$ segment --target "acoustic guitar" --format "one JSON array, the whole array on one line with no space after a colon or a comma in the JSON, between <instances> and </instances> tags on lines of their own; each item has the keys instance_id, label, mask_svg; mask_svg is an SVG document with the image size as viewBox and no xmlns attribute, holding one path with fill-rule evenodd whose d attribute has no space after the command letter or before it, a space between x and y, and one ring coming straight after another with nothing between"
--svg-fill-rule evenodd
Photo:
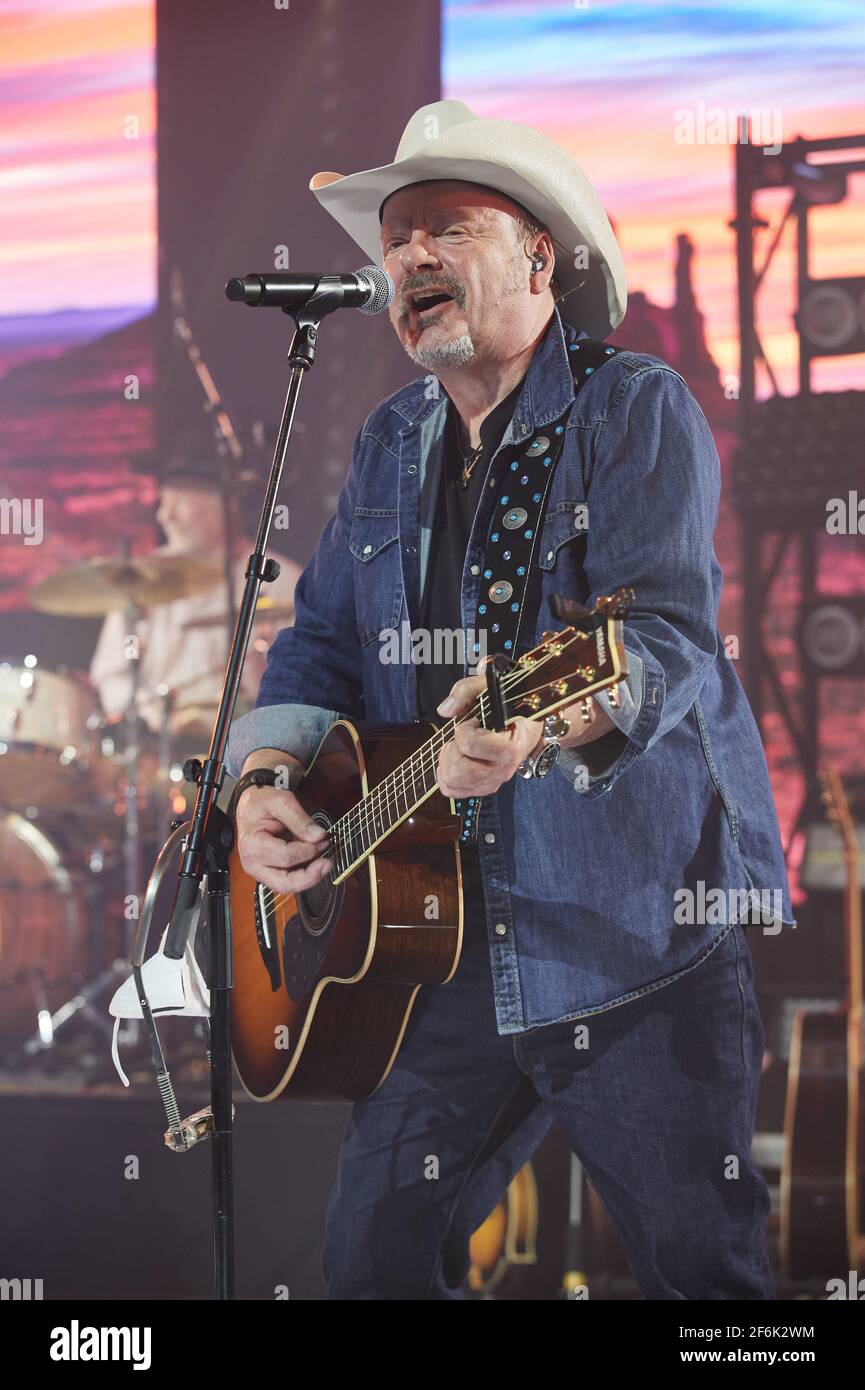
<instances>
[{"instance_id":1,"label":"acoustic guitar","mask_svg":"<svg viewBox=\"0 0 865 1390\"><path fill-rule=\"evenodd\" d=\"M781 1176L781 1265L788 1278L843 1276L851 1270L859 1271L865 1261L862 1231L862 1166L865 1153L862 1098L862 1027L863 1015L861 898L857 833L839 774L833 770L820 773L824 803L841 836L845 862L844 925L845 949L845 1001L836 1008L798 1010L792 1028L785 1113L785 1148Z\"/></svg>"},{"instance_id":2,"label":"acoustic guitar","mask_svg":"<svg viewBox=\"0 0 865 1390\"><path fill-rule=\"evenodd\" d=\"M483 1223L470 1238L470 1267L467 1284L473 1294L489 1298L513 1268L537 1263L537 1237L539 1214L538 1188L533 1164L529 1161L515 1174L506 1192Z\"/></svg>"},{"instance_id":3,"label":"acoustic guitar","mask_svg":"<svg viewBox=\"0 0 865 1390\"><path fill-rule=\"evenodd\" d=\"M253 1099L354 1100L371 1095L390 1071L420 986L448 982L456 970L462 942L463 915L458 838L462 828L452 800L437 790L436 773L440 750L453 738L457 724L361 725L342 719L330 727L295 792L308 814L327 830L332 871L319 886L298 894L278 894L245 873L235 848L230 863L230 900L233 946L232 1034L234 1059L243 1085ZM520 715L534 721L617 683L628 672L621 625L634 591L621 588L559 633L544 633L540 644L520 657L500 680L506 722ZM485 692L465 716L489 728L494 713Z\"/></svg>"}]
</instances>

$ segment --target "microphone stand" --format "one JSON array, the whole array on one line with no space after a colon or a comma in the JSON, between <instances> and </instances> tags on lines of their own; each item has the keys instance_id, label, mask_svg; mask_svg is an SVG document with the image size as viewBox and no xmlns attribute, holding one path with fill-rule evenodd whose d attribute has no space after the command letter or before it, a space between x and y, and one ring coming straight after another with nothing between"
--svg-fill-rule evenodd
<instances>
[{"instance_id":1,"label":"microphone stand","mask_svg":"<svg viewBox=\"0 0 865 1390\"><path fill-rule=\"evenodd\" d=\"M301 308L286 311L296 324L288 355L290 375L254 548L248 560L239 611L229 651L226 674L205 763L191 758L183 768L187 779L197 784L198 792L178 872L178 885L163 954L176 961L183 957L196 912L199 890L204 874L208 873L209 985L211 1001L210 1051L211 1109L204 1132L212 1136L212 1193L215 1296L222 1301L234 1298L233 1122L230 1026L230 993L233 986L231 932L229 905L229 856L234 845L234 826L216 803L225 778L224 752L235 706L261 584L274 581L281 569L276 561L265 557L303 374L314 364L319 322L343 302L340 288L321 283Z\"/></svg>"}]
</instances>

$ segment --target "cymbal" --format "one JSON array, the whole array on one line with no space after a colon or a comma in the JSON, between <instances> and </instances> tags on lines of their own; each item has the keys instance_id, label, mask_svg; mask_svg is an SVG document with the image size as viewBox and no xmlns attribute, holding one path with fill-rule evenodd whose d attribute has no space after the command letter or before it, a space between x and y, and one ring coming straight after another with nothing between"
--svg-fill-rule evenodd
<instances>
[{"instance_id":1,"label":"cymbal","mask_svg":"<svg viewBox=\"0 0 865 1390\"><path fill-rule=\"evenodd\" d=\"M143 607L162 604L203 592L216 586L223 577L220 568L184 555L153 554L125 559L94 558L87 562L61 570L31 588L29 595L31 604L41 611L67 616L97 617L133 604Z\"/></svg>"},{"instance_id":2,"label":"cymbal","mask_svg":"<svg viewBox=\"0 0 865 1390\"><path fill-rule=\"evenodd\" d=\"M293 604L285 603L278 604L264 596L257 602L253 622L272 621L285 624L295 616L295 609ZM215 627L226 627L228 615L224 613L198 618L192 618L183 624L184 630L191 629L211 629Z\"/></svg>"}]
</instances>

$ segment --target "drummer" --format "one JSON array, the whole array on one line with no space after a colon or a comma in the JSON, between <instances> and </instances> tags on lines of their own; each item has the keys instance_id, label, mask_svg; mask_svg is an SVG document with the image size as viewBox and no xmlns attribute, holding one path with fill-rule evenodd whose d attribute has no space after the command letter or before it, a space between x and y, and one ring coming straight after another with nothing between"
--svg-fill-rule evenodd
<instances>
[{"instance_id":1,"label":"drummer","mask_svg":"<svg viewBox=\"0 0 865 1390\"><path fill-rule=\"evenodd\" d=\"M130 636L138 637L139 714L154 733L166 727L171 734L197 736L209 733L223 684L227 655L227 587L223 577L207 591L145 609L131 632L125 612L113 611L104 619L89 670L106 715L120 717L131 699ZM224 570L225 534L220 462L195 448L174 453L160 478L157 521L167 540L156 553L180 555L207 563L220 573ZM269 549L282 568L276 581L262 586L262 598L280 614L279 622L268 624L266 616L256 624L240 690L252 702L263 670L264 654L278 627L290 625L295 584L302 568L292 560ZM246 562L254 543L239 531L239 507L232 500L232 529L235 533L233 580L233 599L236 612L242 592Z\"/></svg>"}]
</instances>

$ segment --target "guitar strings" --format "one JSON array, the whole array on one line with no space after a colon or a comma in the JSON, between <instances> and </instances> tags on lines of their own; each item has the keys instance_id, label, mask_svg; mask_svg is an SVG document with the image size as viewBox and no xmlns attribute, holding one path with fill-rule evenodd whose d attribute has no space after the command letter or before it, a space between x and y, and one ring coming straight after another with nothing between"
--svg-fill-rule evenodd
<instances>
[{"instance_id":1,"label":"guitar strings","mask_svg":"<svg viewBox=\"0 0 865 1390\"><path fill-rule=\"evenodd\" d=\"M349 841L360 839L362 855L369 851L362 842L372 828L373 838L378 839L376 820L381 821L384 810L389 813L392 807L400 810L400 791L397 780L402 779L402 792L404 799L408 793L406 773L411 770L412 792L416 804L416 781L419 774L425 794L429 791L426 781L427 773L436 769L439 750L451 739L458 723L468 722L478 714L484 727L488 710L489 697L486 691L480 695L471 709L458 719L452 719L370 791L366 797L347 812L331 827L341 848L350 848L346 843L345 830ZM534 671L544 662L554 658L549 654L529 668L519 668L505 674L502 683L509 686ZM534 691L526 691L523 695L531 695Z\"/></svg>"},{"instance_id":2,"label":"guitar strings","mask_svg":"<svg viewBox=\"0 0 865 1390\"><path fill-rule=\"evenodd\" d=\"M457 723L467 722L479 712L483 722L488 711L488 694L483 692L473 707L457 720L452 720L370 792L366 798L348 811L329 829L330 842L322 854L327 857L335 852L346 857L345 872L353 870L373 848L363 842L366 837L381 839L380 831L392 828L381 823L377 830L376 821L382 822L382 812L394 806L400 811L397 775L402 776L403 796L407 795L406 771L412 769L412 795L416 804L434 791L435 782L427 787L425 775L436 767L439 748L451 738ZM503 677L503 685L511 686L559 654L548 653L529 667L515 668ZM421 773L425 797L417 798L416 773ZM575 633L562 641L565 646L584 637ZM403 817L410 806L405 806L400 812ZM533 694L534 690L523 692L524 697ZM356 854L356 842L359 842L360 854ZM294 895L284 894L280 898Z\"/></svg>"},{"instance_id":3,"label":"guitar strings","mask_svg":"<svg viewBox=\"0 0 865 1390\"><path fill-rule=\"evenodd\" d=\"M400 793L396 778L401 775L403 798L407 798L406 772L411 770L412 796L417 806L416 771L420 775L425 796L434 788L426 786L426 774L437 767L438 753L451 738L457 725L479 717L484 728L486 717L492 707L488 692L484 690L466 714L449 721L407 759L389 774L359 802L342 815L328 830L328 846L322 852L323 858L343 854L346 860L344 873L351 872L371 851L371 847L363 844L364 837L382 816L382 812L394 806L398 809ZM524 679L561 653L548 653L535 661L531 667L518 665L501 677L501 685L504 690ZM275 894L268 888L272 906L277 907L296 895L290 892ZM576 632L568 637L559 639L565 648L574 642L586 640L587 635ZM354 843L360 841L361 854L355 855ZM536 690L522 691L523 699L531 696ZM407 805L400 814L413 809ZM372 838L377 840L380 836L374 832Z\"/></svg>"},{"instance_id":4,"label":"guitar strings","mask_svg":"<svg viewBox=\"0 0 865 1390\"><path fill-rule=\"evenodd\" d=\"M398 783L401 776L403 797L408 791L405 773L412 771L412 793L415 793L415 766L422 775L424 791L428 790L425 783L426 773L436 766L438 753L452 735L451 727L475 717L475 705L462 718L450 721L427 742L371 790L366 798L348 811L331 829L338 830L346 820L353 817L351 839L366 831L383 809L390 810L391 804L399 808L400 789ZM517 667L503 676L502 684L509 686L531 674L558 654L547 653L544 657L537 659L531 667ZM477 700L482 726L486 727L488 693L484 690ZM563 640L563 646L586 639L576 632ZM530 697L536 690L522 691L522 698ZM440 748L434 748L435 740L440 740Z\"/></svg>"},{"instance_id":5,"label":"guitar strings","mask_svg":"<svg viewBox=\"0 0 865 1390\"><path fill-rule=\"evenodd\" d=\"M345 851L346 871L353 870L371 850L362 843L365 833L374 822L375 817L380 811L380 791L393 777L398 767L365 797L341 817L329 828L329 844L322 852L322 857L333 857L335 839L337 851ZM435 744L442 746L451 738L456 725L474 718L479 705L482 720L488 712L485 706L488 696L484 691L471 709L458 719L452 719L406 760L409 764L420 757L419 769L422 776L436 767L438 749L434 749ZM274 895L273 890L269 890L272 906L278 906L296 895L290 892ZM512 674L516 676L527 674L524 670L506 674L502 683ZM375 800L377 804L377 810L367 810L367 804ZM354 843L360 841L360 854L355 854ZM357 825L346 825L354 815ZM424 781L424 791L429 792L433 788L427 788ZM398 801L395 794L394 805Z\"/></svg>"}]
</instances>

